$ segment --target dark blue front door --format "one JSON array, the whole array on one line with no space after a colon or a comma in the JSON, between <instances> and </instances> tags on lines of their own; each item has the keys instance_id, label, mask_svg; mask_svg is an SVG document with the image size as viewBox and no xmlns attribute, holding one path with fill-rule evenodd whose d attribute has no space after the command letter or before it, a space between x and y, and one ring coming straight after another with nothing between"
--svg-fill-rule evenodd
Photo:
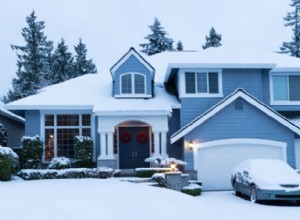
<instances>
[{"instance_id":1,"label":"dark blue front door","mask_svg":"<svg viewBox=\"0 0 300 220\"><path fill-rule=\"evenodd\" d=\"M140 167L149 167L149 163L145 163L144 160L150 156L150 144L149 131L149 127L119 127L119 145L120 169L130 169Z\"/></svg>"}]
</instances>

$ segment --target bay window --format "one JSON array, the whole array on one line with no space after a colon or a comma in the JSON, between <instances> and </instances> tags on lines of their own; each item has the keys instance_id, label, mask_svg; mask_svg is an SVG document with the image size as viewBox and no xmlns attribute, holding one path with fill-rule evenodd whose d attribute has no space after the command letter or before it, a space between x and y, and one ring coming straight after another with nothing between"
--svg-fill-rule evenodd
<instances>
[{"instance_id":1,"label":"bay window","mask_svg":"<svg viewBox=\"0 0 300 220\"><path fill-rule=\"evenodd\" d=\"M87 136L91 137L91 114L46 114L44 117L44 129L45 151L45 161L51 161L55 157L62 157L62 156L70 158L74 158L74 140L75 136Z\"/></svg>"}]
</instances>

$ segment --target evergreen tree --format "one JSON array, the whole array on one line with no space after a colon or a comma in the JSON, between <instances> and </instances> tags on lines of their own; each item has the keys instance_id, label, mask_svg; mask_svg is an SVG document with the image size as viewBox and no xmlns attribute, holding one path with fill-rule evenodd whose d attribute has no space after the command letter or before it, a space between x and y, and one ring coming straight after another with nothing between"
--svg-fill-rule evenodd
<instances>
[{"instance_id":1,"label":"evergreen tree","mask_svg":"<svg viewBox=\"0 0 300 220\"><path fill-rule=\"evenodd\" d=\"M210 47L218 47L222 45L221 43L222 37L222 35L217 33L213 27L212 27L210 31L209 36L206 36L206 43L202 46L204 50L205 49L206 49Z\"/></svg>"},{"instance_id":2,"label":"evergreen tree","mask_svg":"<svg viewBox=\"0 0 300 220\"><path fill-rule=\"evenodd\" d=\"M179 40L177 43L176 50L179 51L183 51L183 45L181 41Z\"/></svg>"},{"instance_id":3,"label":"evergreen tree","mask_svg":"<svg viewBox=\"0 0 300 220\"><path fill-rule=\"evenodd\" d=\"M173 50L173 44L174 40L171 38L167 38L167 33L161 25L161 22L156 18L155 17L153 25L150 25L149 27L152 33L148 35L144 38L150 42L147 43L139 44L143 49L140 51L148 55L151 55L165 51L172 50Z\"/></svg>"},{"instance_id":4,"label":"evergreen tree","mask_svg":"<svg viewBox=\"0 0 300 220\"><path fill-rule=\"evenodd\" d=\"M61 41L57 46L52 57L51 67L52 79L52 84L56 84L67 80L73 78L73 77L75 70L74 66L72 53L68 52L68 47L65 43L64 39L61 39Z\"/></svg>"},{"instance_id":5,"label":"evergreen tree","mask_svg":"<svg viewBox=\"0 0 300 220\"><path fill-rule=\"evenodd\" d=\"M287 13L286 17L284 17L285 25L286 26L291 26L292 28L293 33L292 37L292 41L288 42L283 42L281 47L279 53L289 54L291 56L300 57L300 0L290 0L293 2L289 5L294 8L294 11L290 12Z\"/></svg>"},{"instance_id":6,"label":"evergreen tree","mask_svg":"<svg viewBox=\"0 0 300 220\"><path fill-rule=\"evenodd\" d=\"M48 83L44 81L45 75L47 75L49 70L49 64L47 63L49 60L49 56L53 48L53 43L47 40L47 38L44 34L43 30L45 26L43 21L36 21L36 16L34 10L26 19L28 26L22 29L22 35L25 41L25 45L23 46L11 45L12 49L16 51L18 60L17 61L17 66L18 68L16 73L17 77L13 79L12 83L13 89L9 91L7 95L4 99L7 102L12 101L31 95L36 94L37 90L41 88Z\"/></svg>"},{"instance_id":7,"label":"evergreen tree","mask_svg":"<svg viewBox=\"0 0 300 220\"><path fill-rule=\"evenodd\" d=\"M97 71L96 65L93 63L92 59L89 60L88 61L86 57L87 53L86 45L82 43L82 41L83 40L79 39L79 43L74 47L75 49L76 54L75 57L75 69L73 77L75 77L90 73L96 73Z\"/></svg>"}]
</instances>

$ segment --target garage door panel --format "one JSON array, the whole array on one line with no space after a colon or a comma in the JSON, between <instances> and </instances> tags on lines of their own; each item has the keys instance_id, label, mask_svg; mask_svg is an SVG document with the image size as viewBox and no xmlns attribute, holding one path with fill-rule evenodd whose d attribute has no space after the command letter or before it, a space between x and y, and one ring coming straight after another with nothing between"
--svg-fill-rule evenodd
<instances>
[{"instance_id":1,"label":"garage door panel","mask_svg":"<svg viewBox=\"0 0 300 220\"><path fill-rule=\"evenodd\" d=\"M203 190L225 190L232 189L230 181L231 170L239 163L243 160L248 159L280 159L284 160L282 148L278 147L269 146L253 144L233 144L231 145L227 145L215 146L211 147L199 148L197 154L197 163L198 179L203 182Z\"/></svg>"}]
</instances>

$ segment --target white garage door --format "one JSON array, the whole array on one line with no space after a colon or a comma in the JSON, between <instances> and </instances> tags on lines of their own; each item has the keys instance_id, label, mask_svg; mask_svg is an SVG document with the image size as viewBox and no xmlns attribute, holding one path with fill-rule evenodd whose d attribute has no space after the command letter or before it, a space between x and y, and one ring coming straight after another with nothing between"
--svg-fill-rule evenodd
<instances>
[{"instance_id":1,"label":"white garage door","mask_svg":"<svg viewBox=\"0 0 300 220\"><path fill-rule=\"evenodd\" d=\"M231 171L237 164L243 160L248 159L280 159L286 161L286 143L257 139L227 139L225 140L215 141L199 144L195 154L195 168L198 174L198 180L202 181L203 185L203 190L225 190L232 189L230 182Z\"/></svg>"}]
</instances>

